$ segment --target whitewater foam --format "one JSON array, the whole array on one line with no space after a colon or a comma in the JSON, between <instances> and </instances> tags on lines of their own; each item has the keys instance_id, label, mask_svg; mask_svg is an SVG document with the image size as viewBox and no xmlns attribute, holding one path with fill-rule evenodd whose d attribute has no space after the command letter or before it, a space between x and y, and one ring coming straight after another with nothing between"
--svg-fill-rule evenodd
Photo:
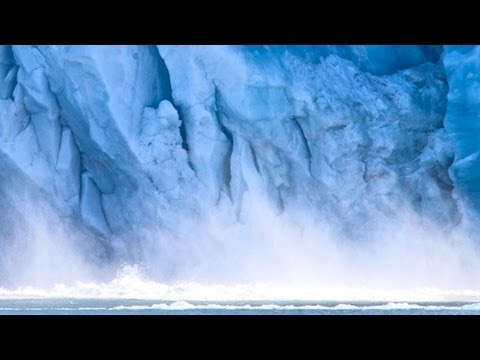
<instances>
[{"instance_id":1,"label":"whitewater foam","mask_svg":"<svg viewBox=\"0 0 480 360\"><path fill-rule=\"evenodd\" d=\"M268 283L236 284L204 284L192 282L164 283L153 281L145 277L137 267L126 267L111 282L78 282L73 285L57 284L50 288L28 287L21 287L14 289L0 288L0 300L31 299L131 299L173 302L177 305L186 304L177 302L203 301L211 303L220 302L245 302L260 301L264 302L301 301L321 302L330 301L340 304L349 304L357 302L388 302L395 304L418 302L480 302L480 290L464 289L445 289L429 287L414 288L380 289L364 287L340 286L302 286L294 284Z\"/></svg>"},{"instance_id":2,"label":"whitewater foam","mask_svg":"<svg viewBox=\"0 0 480 360\"><path fill-rule=\"evenodd\" d=\"M220 314L279 315L299 315L303 314L318 315L360 315L365 314L369 315L378 314L406 315L413 314L433 315L450 314L480 314L480 303L463 304L445 303L435 305L418 303L398 303L392 302L384 304L351 304L347 303L333 304L301 304L297 303L287 304L270 303L260 304L203 303L195 303L182 301L135 305L130 304L128 300L123 305L117 305L109 300L97 302L97 305L86 305L72 304L68 306L53 302L45 301L39 306L32 307L17 301L9 307L0 307L0 314L65 314L69 315L84 314L106 314L125 315L134 314L139 315L143 314L148 315L174 314L179 315L197 314L211 315Z\"/></svg>"}]
</instances>

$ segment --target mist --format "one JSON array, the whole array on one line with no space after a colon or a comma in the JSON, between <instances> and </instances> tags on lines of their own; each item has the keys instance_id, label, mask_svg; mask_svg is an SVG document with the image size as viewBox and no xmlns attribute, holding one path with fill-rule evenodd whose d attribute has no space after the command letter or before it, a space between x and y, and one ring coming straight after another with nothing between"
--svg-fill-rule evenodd
<instances>
[{"instance_id":1,"label":"mist","mask_svg":"<svg viewBox=\"0 0 480 360\"><path fill-rule=\"evenodd\" d=\"M0 296L10 298L24 297L125 298L179 300L276 300L280 299L313 300L406 300L419 299L424 301L474 299L480 296L476 286L480 278L479 248L461 227L446 230L433 222L426 223L412 210L398 210L396 217L382 222L374 221L368 232L358 233L358 237L338 226L339 222L315 219L307 209L280 212L269 203L248 199L239 218L222 207L212 208L206 217L179 224L181 230L175 235L165 231L153 230L139 244L144 257L134 260L105 258L105 248L99 240L90 239L45 208L25 207L31 214L21 238L14 240L15 246L5 249L2 255L10 273L2 279Z\"/></svg>"}]
</instances>

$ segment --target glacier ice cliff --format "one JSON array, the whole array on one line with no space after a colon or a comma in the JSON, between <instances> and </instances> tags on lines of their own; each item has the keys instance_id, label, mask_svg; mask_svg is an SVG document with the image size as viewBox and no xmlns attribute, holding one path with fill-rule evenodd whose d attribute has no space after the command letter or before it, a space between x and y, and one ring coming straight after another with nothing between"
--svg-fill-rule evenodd
<instances>
[{"instance_id":1,"label":"glacier ice cliff","mask_svg":"<svg viewBox=\"0 0 480 360\"><path fill-rule=\"evenodd\" d=\"M430 46L61 46L1 46L0 51L0 248L0 282L8 282L13 268L31 268L31 246L42 232L53 250L42 261L55 267L58 276L75 266L71 253L81 253L84 260L96 264L142 262L163 274L172 274L184 263L194 263L205 249L227 246L200 239L199 224L216 222L217 227L228 229L251 220L257 210L267 208L273 218L288 214L297 220L307 215L314 223L326 223L347 241L368 242L372 230L403 219L405 213L412 214L427 227L433 224L445 233L467 224L473 226L480 201L480 131L478 91L480 75L480 47ZM234 244L232 252L252 245L252 237L246 232L242 244ZM64 252L65 242L74 248Z\"/></svg>"}]
</instances>

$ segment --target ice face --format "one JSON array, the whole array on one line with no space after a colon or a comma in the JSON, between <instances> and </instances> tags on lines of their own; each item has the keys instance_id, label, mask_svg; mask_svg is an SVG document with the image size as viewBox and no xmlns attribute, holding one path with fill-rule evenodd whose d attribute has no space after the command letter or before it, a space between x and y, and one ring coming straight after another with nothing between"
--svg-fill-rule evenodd
<instances>
[{"instance_id":1,"label":"ice face","mask_svg":"<svg viewBox=\"0 0 480 360\"><path fill-rule=\"evenodd\" d=\"M480 97L479 92L480 48L469 46L445 46L444 63L449 86L448 101L448 110L444 121L446 130L449 135L454 148L455 160L450 169L450 175L455 184L455 194L467 208L473 207L478 211L480 203L480 168L479 164L480 138L480 123L478 122Z\"/></svg>"},{"instance_id":2,"label":"ice face","mask_svg":"<svg viewBox=\"0 0 480 360\"><path fill-rule=\"evenodd\" d=\"M3 46L0 51L0 191L2 198L0 221L3 225L2 242L7 245L21 222L33 216L19 205L26 191L43 193L34 203L48 203L51 215L71 222L72 226L104 250L96 252L100 258L146 261L160 248L167 253L165 242L180 243L178 239L187 236L193 222L201 222L212 213L221 213L226 224L241 223L250 217L253 204L260 203L279 215L299 210L312 218L329 222L348 238L364 241L372 228L383 222L395 221L404 209L414 212L418 218L451 230L478 203L478 145L475 121L479 47L400 46ZM157 248L151 233L169 234Z\"/></svg>"},{"instance_id":3,"label":"ice face","mask_svg":"<svg viewBox=\"0 0 480 360\"><path fill-rule=\"evenodd\" d=\"M456 222L455 204L451 198L452 184L446 172L452 155L446 141L443 119L446 109L447 88L442 65L427 62L425 57L416 59L418 66L380 76L361 70L350 60L328 53L331 49L322 47L299 55L300 49L243 48L174 46L158 48L170 71L173 101L182 112L190 160L200 182L207 185L211 201L228 194L237 207L246 191L261 191L282 211L292 205L307 207L315 212L335 214L352 223L368 216L390 216L401 203L409 202L425 215L440 216L447 222ZM401 68L412 59L411 48L399 49L393 47L383 49L379 56L376 49L339 49L359 62L370 53L377 54L368 66L379 62L380 66L393 67L392 58L405 50L407 59L396 64ZM307 55L323 54L314 61L305 61ZM426 62L419 65L421 58Z\"/></svg>"}]
</instances>

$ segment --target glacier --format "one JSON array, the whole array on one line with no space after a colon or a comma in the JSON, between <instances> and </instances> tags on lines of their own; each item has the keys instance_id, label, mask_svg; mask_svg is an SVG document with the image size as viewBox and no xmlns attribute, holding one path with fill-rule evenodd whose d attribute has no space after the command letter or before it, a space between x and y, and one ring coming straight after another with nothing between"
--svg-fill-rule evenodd
<instances>
[{"instance_id":1,"label":"glacier","mask_svg":"<svg viewBox=\"0 0 480 360\"><path fill-rule=\"evenodd\" d=\"M421 258L413 270L423 275L430 250L441 246L435 239L446 238L448 243L475 242L480 196L480 130L478 98L480 79L480 47L474 46L355 45L185 46L115 46L17 45L0 47L0 286L74 281L95 274L112 274L123 264L139 264L160 279L247 279L260 271L266 280L281 270L308 273L320 263L326 268L337 261L336 247L349 248L348 261L362 267L372 259L357 256L360 247L372 248L387 233L395 233L391 240L409 245L403 251L389 245L389 255L373 269L377 275L397 257L406 259L402 266ZM476 248L465 245L469 263L476 265ZM433 268L445 266L443 252ZM456 265L466 259L451 255Z\"/></svg>"}]
</instances>

